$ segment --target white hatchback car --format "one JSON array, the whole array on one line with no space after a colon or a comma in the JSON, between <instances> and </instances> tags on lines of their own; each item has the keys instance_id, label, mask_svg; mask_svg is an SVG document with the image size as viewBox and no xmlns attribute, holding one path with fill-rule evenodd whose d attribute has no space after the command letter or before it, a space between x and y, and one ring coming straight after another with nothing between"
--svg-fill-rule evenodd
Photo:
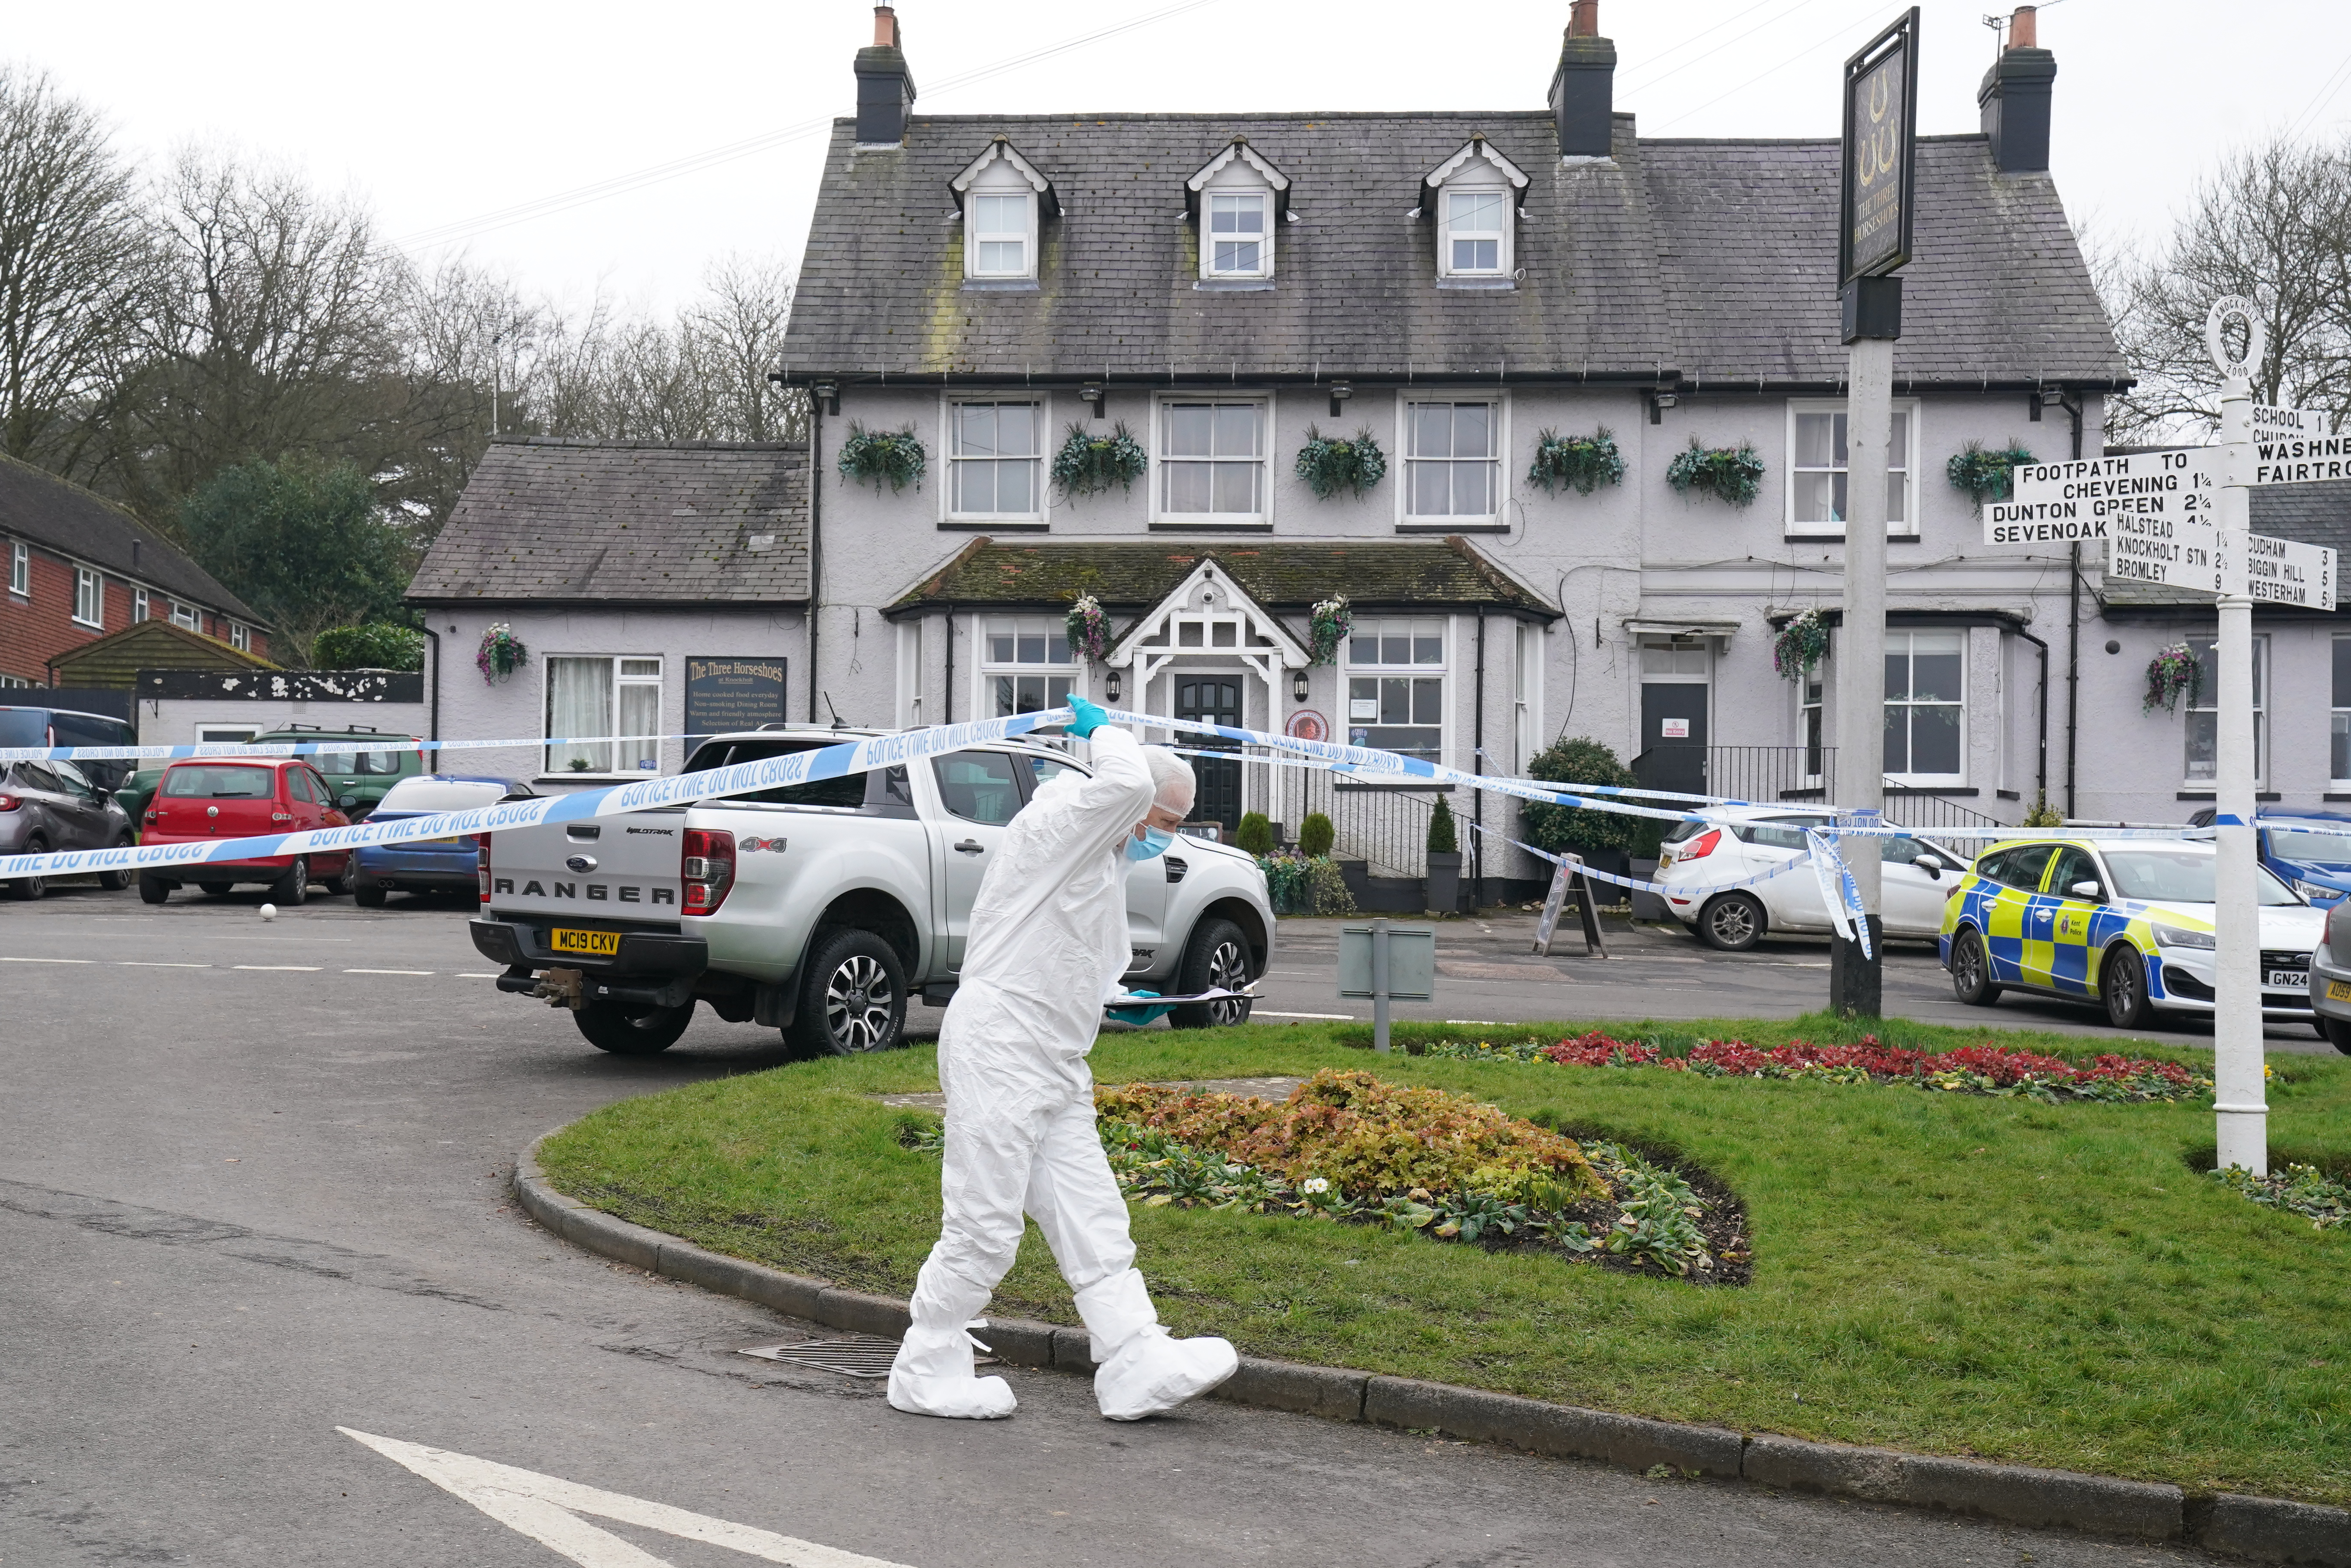
<instances>
[{"instance_id":1,"label":"white hatchback car","mask_svg":"<svg viewBox=\"0 0 2351 1568\"><path fill-rule=\"evenodd\" d=\"M1665 838L1657 875L1668 909L1711 947L1734 951L1752 948L1768 932L1825 934L1833 930L1817 874L1806 864L1748 887L1709 894L1701 890L1743 880L1809 855L1804 830L1834 824L1834 814L1774 807L1743 806L1710 812L1708 823L1679 823ZM1931 940L1940 935L1946 901L1969 867L1968 858L1944 846L1906 836L1880 838L1883 866L1882 921L1886 936Z\"/></svg>"}]
</instances>

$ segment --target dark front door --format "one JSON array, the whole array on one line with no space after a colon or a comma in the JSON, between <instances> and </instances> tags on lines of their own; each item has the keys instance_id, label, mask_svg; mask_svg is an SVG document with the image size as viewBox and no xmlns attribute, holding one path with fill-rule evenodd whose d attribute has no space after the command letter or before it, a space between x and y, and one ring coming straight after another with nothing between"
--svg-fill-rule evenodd
<instances>
[{"instance_id":1,"label":"dark front door","mask_svg":"<svg viewBox=\"0 0 2351 1568\"><path fill-rule=\"evenodd\" d=\"M1220 822L1228 830L1238 829L1242 809L1242 765L1238 761L1202 756L1191 759L1198 784L1192 820ZM1241 689L1238 679L1177 677L1175 717L1237 727L1242 726ZM1218 738L1194 735L1178 737L1189 745L1216 750L1237 749L1237 743Z\"/></svg>"},{"instance_id":2,"label":"dark front door","mask_svg":"<svg viewBox=\"0 0 2351 1568\"><path fill-rule=\"evenodd\" d=\"M1643 684L1642 753L1638 772L1644 788L1697 794L1707 793L1707 714L1709 686L1701 682L1651 682Z\"/></svg>"}]
</instances>

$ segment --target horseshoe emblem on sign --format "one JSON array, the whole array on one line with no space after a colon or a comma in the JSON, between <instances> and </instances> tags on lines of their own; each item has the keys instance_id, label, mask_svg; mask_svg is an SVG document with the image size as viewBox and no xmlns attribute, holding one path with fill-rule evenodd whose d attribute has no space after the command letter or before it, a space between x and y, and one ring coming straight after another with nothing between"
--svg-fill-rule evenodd
<instances>
[{"instance_id":1,"label":"horseshoe emblem on sign","mask_svg":"<svg viewBox=\"0 0 2351 1568\"><path fill-rule=\"evenodd\" d=\"M2205 327L2205 342L2212 362L2223 377L2250 379L2262 363L2265 349L2265 330L2254 301L2242 296L2228 296L2216 300L2210 309ZM2224 336L2225 324L2232 318L2241 323L2247 335L2243 357L2234 358L2228 354Z\"/></svg>"}]
</instances>

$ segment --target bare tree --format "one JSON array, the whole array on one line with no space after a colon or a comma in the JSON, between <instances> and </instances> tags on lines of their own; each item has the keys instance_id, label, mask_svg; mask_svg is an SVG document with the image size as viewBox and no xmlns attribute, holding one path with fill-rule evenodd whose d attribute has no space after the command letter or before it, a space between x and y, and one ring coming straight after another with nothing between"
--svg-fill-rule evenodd
<instances>
[{"instance_id":1,"label":"bare tree","mask_svg":"<svg viewBox=\"0 0 2351 1568\"><path fill-rule=\"evenodd\" d=\"M2111 265L2102 282L2126 359L2142 380L2137 389L2109 402L2110 439L2144 440L2206 436L2216 422L2219 379L2204 346L2204 326L2210 305L2222 295L2241 295L2256 301L2267 330L2267 350L2254 378L2254 397L2264 403L2325 409L2339 420L2351 410L2351 306L2345 297L2351 273L2351 148L2316 148L2279 137L2231 159L2201 183L2162 254L2141 264Z\"/></svg>"},{"instance_id":2,"label":"bare tree","mask_svg":"<svg viewBox=\"0 0 2351 1568\"><path fill-rule=\"evenodd\" d=\"M685 312L682 326L701 346L701 358L711 374L718 434L725 439L762 442L804 439L808 425L803 395L774 387L767 378L778 366L794 290L792 275L781 260L729 255L713 263L704 275L704 296Z\"/></svg>"},{"instance_id":3,"label":"bare tree","mask_svg":"<svg viewBox=\"0 0 2351 1568\"><path fill-rule=\"evenodd\" d=\"M0 450L15 457L52 460L69 470L78 451L74 429L91 404L103 401L123 361L129 306L141 271L145 243L131 171L114 154L104 126L91 109L61 94L47 73L0 64Z\"/></svg>"}]
</instances>

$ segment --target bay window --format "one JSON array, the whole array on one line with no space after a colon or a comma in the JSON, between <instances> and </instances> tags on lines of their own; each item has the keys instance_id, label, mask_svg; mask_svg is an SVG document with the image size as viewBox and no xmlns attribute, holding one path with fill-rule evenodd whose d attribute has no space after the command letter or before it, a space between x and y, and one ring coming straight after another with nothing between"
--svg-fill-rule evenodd
<instances>
[{"instance_id":1,"label":"bay window","mask_svg":"<svg viewBox=\"0 0 2351 1568\"><path fill-rule=\"evenodd\" d=\"M1162 405L1159 462L1161 472L1160 511L1164 517L1194 518L1211 523L1254 523L1266 516L1265 430L1268 407L1261 401L1168 401Z\"/></svg>"},{"instance_id":2,"label":"bay window","mask_svg":"<svg viewBox=\"0 0 2351 1568\"><path fill-rule=\"evenodd\" d=\"M2189 638L2187 644L2200 666L2200 680L2187 711L2185 781L2189 787L2217 787L2219 664L2216 637ZM2258 633L2252 638L2253 761L2257 786L2267 781L2266 673L2269 637ZM2343 670L2342 654L2337 651L2335 669ZM2336 692L2342 691L2338 674Z\"/></svg>"},{"instance_id":3,"label":"bay window","mask_svg":"<svg viewBox=\"0 0 2351 1568\"><path fill-rule=\"evenodd\" d=\"M659 770L663 660L657 657L551 656L546 659L547 725L547 771L557 774L653 773Z\"/></svg>"},{"instance_id":4,"label":"bay window","mask_svg":"<svg viewBox=\"0 0 2351 1568\"><path fill-rule=\"evenodd\" d=\"M1883 769L1887 781L1898 784L1948 784L1962 782L1965 770L1964 683L1966 631L1905 631L1890 629L1886 634L1886 682Z\"/></svg>"},{"instance_id":5,"label":"bay window","mask_svg":"<svg viewBox=\"0 0 2351 1568\"><path fill-rule=\"evenodd\" d=\"M1352 632L1347 649L1347 732L1350 744L1386 750L1435 762L1442 760L1445 677L1445 622L1440 618L1358 620Z\"/></svg>"},{"instance_id":6,"label":"bay window","mask_svg":"<svg viewBox=\"0 0 2351 1568\"><path fill-rule=\"evenodd\" d=\"M1844 403L1791 403L1790 461L1786 524L1790 533L1841 534L1848 513L1848 418ZM1912 503L1911 475L1916 466L1913 447L1915 405L1896 404L1893 416L1886 481L1887 533L1906 536L1917 534L1916 509Z\"/></svg>"},{"instance_id":7,"label":"bay window","mask_svg":"<svg viewBox=\"0 0 2351 1568\"><path fill-rule=\"evenodd\" d=\"M1408 401L1405 406L1405 519L1489 519L1499 512L1502 490L1500 472L1500 404L1493 400L1458 401Z\"/></svg>"},{"instance_id":8,"label":"bay window","mask_svg":"<svg viewBox=\"0 0 2351 1568\"><path fill-rule=\"evenodd\" d=\"M988 618L983 624L984 649L981 675L995 718L1045 711L1064 704L1075 689L1079 662L1068 640L1066 621L1047 617L1025 618Z\"/></svg>"},{"instance_id":9,"label":"bay window","mask_svg":"<svg viewBox=\"0 0 2351 1568\"><path fill-rule=\"evenodd\" d=\"M1039 401L956 402L949 410L949 509L951 517L976 519L1035 519L1042 516L1043 477L1042 436L1045 411Z\"/></svg>"}]
</instances>

